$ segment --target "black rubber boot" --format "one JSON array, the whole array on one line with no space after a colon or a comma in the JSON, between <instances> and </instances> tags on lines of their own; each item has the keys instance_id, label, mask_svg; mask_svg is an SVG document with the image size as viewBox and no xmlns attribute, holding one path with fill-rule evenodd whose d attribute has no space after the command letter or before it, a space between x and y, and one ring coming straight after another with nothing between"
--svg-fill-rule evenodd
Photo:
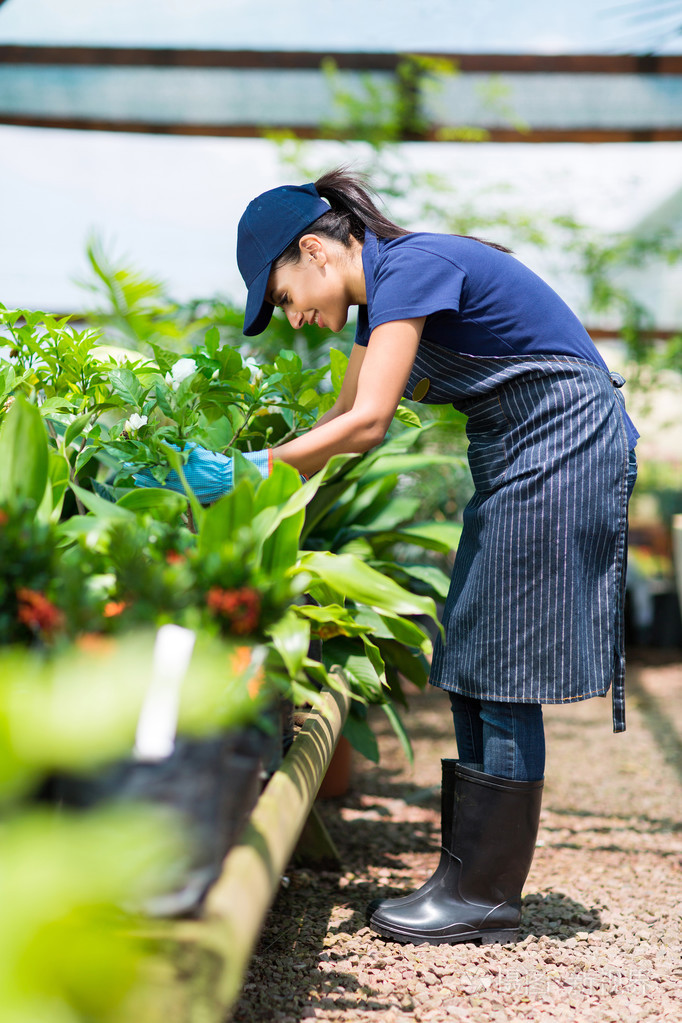
<instances>
[{"instance_id":1,"label":"black rubber boot","mask_svg":"<svg viewBox=\"0 0 682 1023\"><path fill-rule=\"evenodd\" d=\"M464 941L505 942L516 940L519 932L521 893L531 865L539 821L543 781L521 782L495 777L456 763L453 821L444 872L440 866L433 879L410 898L383 901L373 912L369 922L371 929L389 939L416 944L446 944Z\"/></svg>"},{"instance_id":2,"label":"black rubber boot","mask_svg":"<svg viewBox=\"0 0 682 1023\"><path fill-rule=\"evenodd\" d=\"M447 871L450 862L449 849L451 843L454 811L455 785L455 767L460 763L457 759L441 759L442 772L441 795L441 849L440 860L434 874L418 889L405 896L385 900L379 899L372 900L368 905L366 913L368 922L374 913L381 908L389 909L406 905L423 896L437 884Z\"/></svg>"}]
</instances>

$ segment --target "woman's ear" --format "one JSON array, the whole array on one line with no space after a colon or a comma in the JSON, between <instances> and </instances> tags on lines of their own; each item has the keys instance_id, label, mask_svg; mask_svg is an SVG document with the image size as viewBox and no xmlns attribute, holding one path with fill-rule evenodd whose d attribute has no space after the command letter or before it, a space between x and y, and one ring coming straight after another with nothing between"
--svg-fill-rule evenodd
<instances>
[{"instance_id":1,"label":"woman's ear","mask_svg":"<svg viewBox=\"0 0 682 1023\"><path fill-rule=\"evenodd\" d=\"M327 260L327 256L326 251L321 239L318 236L310 234L302 237L299 242L299 247L301 251L301 260L306 263L312 261L323 267Z\"/></svg>"}]
</instances>

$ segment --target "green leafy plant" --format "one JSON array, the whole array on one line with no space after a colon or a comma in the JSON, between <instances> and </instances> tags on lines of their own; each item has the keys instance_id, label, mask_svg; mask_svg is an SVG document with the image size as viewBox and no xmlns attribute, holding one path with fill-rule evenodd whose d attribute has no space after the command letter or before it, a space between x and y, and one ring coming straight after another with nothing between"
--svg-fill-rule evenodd
<instances>
[{"instance_id":1,"label":"green leafy plant","mask_svg":"<svg viewBox=\"0 0 682 1023\"><path fill-rule=\"evenodd\" d=\"M144 981L148 952L134 934L137 918L131 908L159 892L185 854L178 823L157 807L118 809L76 816L40 808L30 797L43 778L57 767L80 767L100 763L129 750L140 700L140 646L138 641L124 651L100 650L98 656L72 648L47 660L35 650L0 648L0 892L4 908L0 922L0 1015L3 1020L84 1023L95 1018L106 1023L123 1023Z\"/></svg>"},{"instance_id":2,"label":"green leafy plant","mask_svg":"<svg viewBox=\"0 0 682 1023\"><path fill-rule=\"evenodd\" d=\"M55 820L52 814L30 812L3 823L0 856L0 896L4 905L0 927L0 1016L9 1023L86 1023L95 1019L104 1023L122 1023L129 1018L137 993L143 985L148 954L140 941L131 936L135 918L121 906L154 891L152 879L165 873L181 847L170 824L146 807L145 812L110 812Z\"/></svg>"},{"instance_id":3,"label":"green leafy plant","mask_svg":"<svg viewBox=\"0 0 682 1023\"><path fill-rule=\"evenodd\" d=\"M134 467L153 464L162 480L171 467L182 475L183 443L210 430L214 408L225 412L232 441L259 446L277 437L296 433L333 400L333 392L321 397L314 386L322 371L305 372L297 354L284 352L260 374L246 370L240 356L209 332L205 349L195 351L195 358L110 367L102 414L118 416L112 427L99 420L85 437L90 459L78 461L84 449L76 431L86 421L78 416L69 422L18 394L2 428L10 480L16 479L17 494L25 499L29 478L36 516L45 503L52 547L59 543L62 569L56 573L52 557L49 591L61 621L69 623L70 635L118 633L138 624L172 621L216 635L240 635L269 644L268 677L297 702L314 702L319 684L332 684L330 668L343 668L359 703L383 703L407 748L409 744L392 705L398 686L398 664L422 684L430 640L424 629L404 616L436 616L433 595L442 596L444 582L437 570L404 565L400 582L420 582L405 589L389 569L389 546L404 542L442 550L453 538L453 532L408 524L415 502L391 501L400 473L445 460L441 457L408 452L420 432L412 426L378 455L339 457L303 487L295 470L279 462L266 482L234 449L236 489L209 509L200 508L189 488L185 498L161 489L138 490L125 485ZM63 484L79 502L74 515L49 490L49 458L69 468ZM86 473L118 465L119 485L101 482ZM377 753L369 732L355 725L355 743L371 756ZM343 374L344 356L334 354L331 384L338 389ZM363 527L375 547L371 564L359 542ZM324 639L322 662L308 655L311 640ZM419 421L406 409L399 415L413 425ZM40 400L42 393L32 384L27 394ZM18 586L13 585L9 599L17 603Z\"/></svg>"}]
</instances>

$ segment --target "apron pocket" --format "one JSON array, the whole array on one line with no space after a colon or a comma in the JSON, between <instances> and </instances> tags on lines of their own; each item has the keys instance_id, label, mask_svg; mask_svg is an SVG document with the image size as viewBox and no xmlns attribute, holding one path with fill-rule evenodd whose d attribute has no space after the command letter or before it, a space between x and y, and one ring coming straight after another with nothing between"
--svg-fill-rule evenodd
<instances>
[{"instance_id":1,"label":"apron pocket","mask_svg":"<svg viewBox=\"0 0 682 1023\"><path fill-rule=\"evenodd\" d=\"M503 483L509 467L504 437L491 433L477 433L470 435L470 442L467 454L473 480L476 490L482 493L491 492Z\"/></svg>"}]
</instances>

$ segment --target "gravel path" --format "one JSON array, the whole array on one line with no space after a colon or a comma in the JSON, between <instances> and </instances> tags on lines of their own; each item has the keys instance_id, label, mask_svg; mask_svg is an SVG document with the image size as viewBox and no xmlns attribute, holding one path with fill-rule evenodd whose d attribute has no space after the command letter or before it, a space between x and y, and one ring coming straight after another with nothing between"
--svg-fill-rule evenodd
<instances>
[{"instance_id":1,"label":"gravel path","mask_svg":"<svg viewBox=\"0 0 682 1023\"><path fill-rule=\"evenodd\" d=\"M447 699L434 689L411 697L409 717L416 764L411 769L379 716L381 761L378 767L356 758L352 790L346 797L318 804L339 850L344 870L319 874L292 868L269 916L233 1017L234 1023L296 1023L308 1019L349 1023L467 1020L485 1023L513 1020L617 1023L634 1019L677 1020L682 1019L682 660L658 651L631 661L628 686L628 731L623 735L612 734L610 699L546 708L548 758L544 801L537 850L525 889L521 941L514 945L410 946L384 941L365 928L364 907L371 898L410 891L429 876L438 858L440 757L455 755Z\"/></svg>"}]
</instances>

